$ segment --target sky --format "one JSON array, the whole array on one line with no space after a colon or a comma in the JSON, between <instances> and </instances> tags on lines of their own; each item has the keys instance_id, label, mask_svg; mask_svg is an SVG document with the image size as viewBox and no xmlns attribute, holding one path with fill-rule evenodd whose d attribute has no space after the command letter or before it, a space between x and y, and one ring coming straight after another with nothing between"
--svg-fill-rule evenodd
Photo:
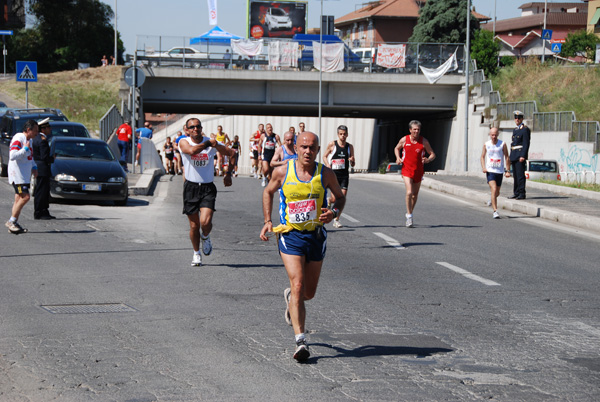
<instances>
[{"instance_id":1,"label":"sky","mask_svg":"<svg viewBox=\"0 0 600 402\"><path fill-rule=\"evenodd\" d=\"M127 53L131 54L136 46L136 36L155 36L192 37L199 36L213 27L209 25L207 0L100 0L113 8L117 5L117 28L124 42ZM247 0L216 0L218 25L223 29L241 37L246 37L247 21ZM497 20L512 18L520 16L519 6L531 2L526 0L471 0L477 12L493 18L495 7ZM323 0L323 15L333 15L338 18L351 12L358 8L369 0ZM321 0L308 0L308 21L307 28L318 27L321 4ZM577 0L565 0L561 2L571 2L582 3ZM138 38L138 48L143 48L140 44Z\"/></svg>"}]
</instances>

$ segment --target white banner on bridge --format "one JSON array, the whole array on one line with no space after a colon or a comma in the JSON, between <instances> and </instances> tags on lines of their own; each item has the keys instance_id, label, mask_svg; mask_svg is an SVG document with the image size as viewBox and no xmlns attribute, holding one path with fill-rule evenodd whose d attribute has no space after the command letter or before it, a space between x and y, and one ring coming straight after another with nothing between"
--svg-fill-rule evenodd
<instances>
[{"instance_id":1,"label":"white banner on bridge","mask_svg":"<svg viewBox=\"0 0 600 402\"><path fill-rule=\"evenodd\" d=\"M313 64L316 69L321 70L321 59L323 62L322 72L331 72L342 71L344 68L344 45L342 42L338 43L323 44L323 57L321 57L321 43L313 41Z\"/></svg>"},{"instance_id":2,"label":"white banner on bridge","mask_svg":"<svg viewBox=\"0 0 600 402\"><path fill-rule=\"evenodd\" d=\"M263 45L263 40L237 39L232 39L231 42L232 51L239 55L250 57L254 57L259 55L262 53Z\"/></svg>"},{"instance_id":3,"label":"white banner on bridge","mask_svg":"<svg viewBox=\"0 0 600 402\"><path fill-rule=\"evenodd\" d=\"M406 45L393 45L379 44L378 47L376 63L378 65L387 68L405 68Z\"/></svg>"},{"instance_id":4,"label":"white banner on bridge","mask_svg":"<svg viewBox=\"0 0 600 402\"><path fill-rule=\"evenodd\" d=\"M432 84L436 83L439 79L449 71L452 71L458 69L458 64L456 59L456 55L457 49L447 61L439 67L435 69L426 68L421 66L419 66L421 70L431 85Z\"/></svg>"},{"instance_id":5,"label":"white banner on bridge","mask_svg":"<svg viewBox=\"0 0 600 402\"><path fill-rule=\"evenodd\" d=\"M275 68L280 67L298 67L298 60L300 56L299 43L292 41L273 41L269 43L269 67Z\"/></svg>"}]
</instances>

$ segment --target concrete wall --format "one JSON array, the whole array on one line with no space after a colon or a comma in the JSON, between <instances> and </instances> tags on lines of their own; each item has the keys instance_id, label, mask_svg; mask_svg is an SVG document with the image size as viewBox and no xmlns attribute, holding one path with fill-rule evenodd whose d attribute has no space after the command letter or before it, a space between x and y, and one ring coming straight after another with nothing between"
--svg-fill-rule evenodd
<instances>
[{"instance_id":1,"label":"concrete wall","mask_svg":"<svg viewBox=\"0 0 600 402\"><path fill-rule=\"evenodd\" d=\"M282 135L293 125L297 131L299 122L304 122L307 131L319 132L319 117L260 116L193 115L189 115L173 123L165 130L154 133L152 141L161 152L166 136L171 136L173 140L179 130L180 131L188 118L195 117L201 120L205 134L217 132L217 126L221 125L232 140L234 135L238 135L242 146L242 150L238 165L238 173L243 174L250 173L249 141L260 123L271 123L276 134ZM348 140L354 147L356 155L356 163L355 170L365 170L369 168L375 123L375 119L327 118L322 118L321 150L325 148L329 142L337 138L337 127L342 124L348 127L349 135ZM319 153L319 161L322 161L322 153Z\"/></svg>"}]
</instances>

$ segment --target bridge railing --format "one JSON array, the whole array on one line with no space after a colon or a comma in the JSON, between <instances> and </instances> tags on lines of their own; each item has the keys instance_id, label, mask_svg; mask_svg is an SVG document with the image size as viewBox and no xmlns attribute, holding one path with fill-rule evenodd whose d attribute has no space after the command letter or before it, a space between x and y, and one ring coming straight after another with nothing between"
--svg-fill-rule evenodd
<instances>
[{"instance_id":1,"label":"bridge railing","mask_svg":"<svg viewBox=\"0 0 600 402\"><path fill-rule=\"evenodd\" d=\"M531 118L533 114L537 112L537 103L534 101L524 101L520 102L498 102L497 107L497 116L498 120L513 120L513 114L515 110L519 110L523 112L526 118Z\"/></svg>"},{"instance_id":2,"label":"bridge railing","mask_svg":"<svg viewBox=\"0 0 600 402\"><path fill-rule=\"evenodd\" d=\"M279 69L269 67L269 43L277 41L290 41L290 39L263 38L263 48L261 54L255 57L251 57L235 54L229 44L223 45L206 43L190 45L190 37L138 35L136 52L138 63L155 67L207 68L212 69L249 69L262 70ZM463 74L464 68L464 44L448 43L428 43L388 42L384 43L374 42L367 47L355 48L356 54L346 43L345 52L345 71L381 73L410 73L421 74L420 67L436 68L442 65L456 50L458 69L448 72L448 74ZM379 44L396 45L405 45L404 67L394 68L386 68L378 65L375 54ZM309 57L304 52L299 59L298 67L285 69L308 70L313 69L312 54L309 50ZM127 54L127 61L132 62L133 56Z\"/></svg>"}]
</instances>

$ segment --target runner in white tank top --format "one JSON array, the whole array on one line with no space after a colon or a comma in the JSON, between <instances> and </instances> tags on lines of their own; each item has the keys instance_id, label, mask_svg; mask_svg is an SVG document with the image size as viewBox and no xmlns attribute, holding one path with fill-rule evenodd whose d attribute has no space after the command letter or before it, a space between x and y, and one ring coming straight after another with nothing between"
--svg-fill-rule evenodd
<instances>
[{"instance_id":1,"label":"runner in white tank top","mask_svg":"<svg viewBox=\"0 0 600 402\"><path fill-rule=\"evenodd\" d=\"M493 209L493 218L496 219L500 218L497 209L497 201L502 183L503 173L505 173L506 177L510 177L510 172L504 167L509 166L509 155L506 144L502 141L498 139L498 129L494 127L489 131L490 140L484 144L480 161L481 162L482 170L486 175L488 184L491 191L491 199L489 203Z\"/></svg>"}]
</instances>

